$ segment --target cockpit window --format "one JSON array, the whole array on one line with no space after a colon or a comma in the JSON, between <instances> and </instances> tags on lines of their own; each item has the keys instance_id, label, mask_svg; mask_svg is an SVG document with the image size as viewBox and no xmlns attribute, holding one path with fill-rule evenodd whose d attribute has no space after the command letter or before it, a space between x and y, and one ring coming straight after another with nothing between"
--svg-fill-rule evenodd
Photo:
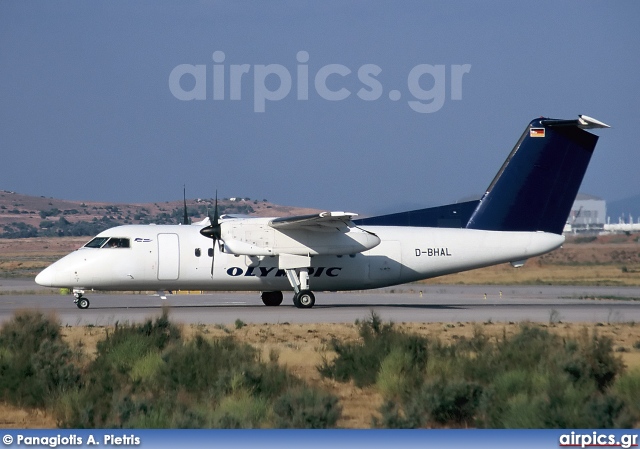
<instances>
[{"instance_id":1,"label":"cockpit window","mask_svg":"<svg viewBox=\"0 0 640 449\"><path fill-rule=\"evenodd\" d=\"M129 239L125 238L115 238L111 237L104 247L111 248L130 248Z\"/></svg>"},{"instance_id":2,"label":"cockpit window","mask_svg":"<svg viewBox=\"0 0 640 449\"><path fill-rule=\"evenodd\" d=\"M99 248L109 239L106 237L96 237L93 239L85 245L85 247L90 248Z\"/></svg>"},{"instance_id":3,"label":"cockpit window","mask_svg":"<svg viewBox=\"0 0 640 449\"><path fill-rule=\"evenodd\" d=\"M102 237L96 237L86 244L85 247L90 248L130 248L130 242L128 238Z\"/></svg>"}]
</instances>

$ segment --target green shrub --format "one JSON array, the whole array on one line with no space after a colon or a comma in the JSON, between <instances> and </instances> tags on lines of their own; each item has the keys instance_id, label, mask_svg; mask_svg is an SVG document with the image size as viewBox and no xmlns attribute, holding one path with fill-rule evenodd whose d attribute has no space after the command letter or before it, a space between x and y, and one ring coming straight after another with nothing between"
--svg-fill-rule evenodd
<instances>
[{"instance_id":1,"label":"green shrub","mask_svg":"<svg viewBox=\"0 0 640 449\"><path fill-rule=\"evenodd\" d=\"M270 408L270 405L266 398L253 396L248 390L240 390L231 395L223 398L213 413L211 425L216 428L226 428L247 429L260 427L267 419Z\"/></svg>"},{"instance_id":2,"label":"green shrub","mask_svg":"<svg viewBox=\"0 0 640 449\"><path fill-rule=\"evenodd\" d=\"M592 396L587 403L586 410L585 419L580 421L580 423L587 422L590 418L593 424L587 427L594 428L631 428L635 420L625 402L615 395L607 393L608 394L596 395Z\"/></svg>"},{"instance_id":3,"label":"green shrub","mask_svg":"<svg viewBox=\"0 0 640 449\"><path fill-rule=\"evenodd\" d=\"M67 343L62 340L58 322L52 317L46 317L39 311L20 311L0 329L0 398L21 406L43 407L53 401L56 396L68 389L73 388L79 379L79 371L75 364L77 360Z\"/></svg>"},{"instance_id":4,"label":"green shrub","mask_svg":"<svg viewBox=\"0 0 640 449\"><path fill-rule=\"evenodd\" d=\"M198 428L202 427L243 428L263 427L269 423L273 402L289 388L295 388L302 383L274 363L261 363L256 350L248 345L239 343L231 337L210 341L198 334L193 340L184 342L176 328L163 318L140 325L119 326L105 340L99 343L96 359L89 365L80 389L64 400L58 417L62 426L75 428L98 427Z\"/></svg>"},{"instance_id":5,"label":"green shrub","mask_svg":"<svg viewBox=\"0 0 640 449\"><path fill-rule=\"evenodd\" d=\"M376 383L378 390L385 399L397 399L406 394L409 386L407 374L411 369L411 362L409 354L405 353L400 349L394 347L381 363L380 369L377 376Z\"/></svg>"},{"instance_id":6,"label":"green shrub","mask_svg":"<svg viewBox=\"0 0 640 449\"><path fill-rule=\"evenodd\" d=\"M323 376L344 382L352 379L358 387L371 385L375 383L383 362L393 350L402 352L407 359L404 363L412 369L407 370L407 376L414 375L419 372L427 365L427 351L426 340L416 335L408 335L396 330L392 323L383 324L378 316L372 312L371 317L363 322L357 322L361 341L354 343L344 343L336 340L332 341L332 348L338 355L330 363L326 358L318 369ZM416 383L409 379L407 385Z\"/></svg>"},{"instance_id":7,"label":"green shrub","mask_svg":"<svg viewBox=\"0 0 640 449\"><path fill-rule=\"evenodd\" d=\"M396 401L386 400L379 409L381 420L374 416L372 419L372 427L376 428L403 429L412 428L416 427L415 423L406 418L400 404Z\"/></svg>"},{"instance_id":8,"label":"green shrub","mask_svg":"<svg viewBox=\"0 0 640 449\"><path fill-rule=\"evenodd\" d=\"M133 363L130 372L130 376L133 381L150 382L157 376L163 366L164 362L160 353L156 351L151 351Z\"/></svg>"},{"instance_id":9,"label":"green shrub","mask_svg":"<svg viewBox=\"0 0 640 449\"><path fill-rule=\"evenodd\" d=\"M322 429L335 427L337 421L341 415L341 408L338 404L338 400L335 396L313 389L306 387L288 391L276 400L273 407L275 426L278 428L291 428Z\"/></svg>"},{"instance_id":10,"label":"green shrub","mask_svg":"<svg viewBox=\"0 0 640 449\"><path fill-rule=\"evenodd\" d=\"M420 417L421 421L415 423L415 427L423 426L430 422L449 427L471 426L484 389L477 383L460 379L448 381L439 381L432 383L426 383L420 393L412 397L406 414L416 421Z\"/></svg>"},{"instance_id":11,"label":"green shrub","mask_svg":"<svg viewBox=\"0 0 640 449\"><path fill-rule=\"evenodd\" d=\"M546 364L562 345L561 340L556 336L541 328L525 325L520 328L518 333L509 338L504 336L494 344L486 347L484 352L480 353L477 358L477 363L467 363L466 375L485 383L492 382L498 373L514 370L536 371L540 365Z\"/></svg>"},{"instance_id":12,"label":"green shrub","mask_svg":"<svg viewBox=\"0 0 640 449\"><path fill-rule=\"evenodd\" d=\"M107 342L98 349L99 356L106 358L105 362L111 365L120 372L129 372L135 364L139 362L146 354L155 349L152 341L147 337L141 334L132 334L125 336L121 333L117 339Z\"/></svg>"},{"instance_id":13,"label":"green shrub","mask_svg":"<svg viewBox=\"0 0 640 449\"><path fill-rule=\"evenodd\" d=\"M172 347L164 356L165 363L162 368L163 388L173 390L182 389L190 393L205 391L211 396L219 399L231 393L231 381L237 372L246 372L256 360L256 352L252 347L237 344L230 336L213 342L206 341L202 336L197 336L193 341Z\"/></svg>"},{"instance_id":14,"label":"green shrub","mask_svg":"<svg viewBox=\"0 0 640 449\"><path fill-rule=\"evenodd\" d=\"M576 382L585 379L593 381L598 389L598 390L603 391L613 383L617 375L622 372L624 366L621 359L613 353L613 342L608 337L600 337L594 332L590 337L585 329L581 339L581 343L575 351L571 351L570 357L565 361L564 368Z\"/></svg>"},{"instance_id":15,"label":"green shrub","mask_svg":"<svg viewBox=\"0 0 640 449\"><path fill-rule=\"evenodd\" d=\"M49 340L53 341L61 339L60 330L60 325L53 316L45 317L43 313L38 311L23 310L16 313L12 320L5 323L0 331L0 344L5 348L12 352L19 354L31 354L36 352L43 340Z\"/></svg>"},{"instance_id":16,"label":"green shrub","mask_svg":"<svg viewBox=\"0 0 640 449\"><path fill-rule=\"evenodd\" d=\"M122 325L116 322L114 332L106 337L106 339L98 343L98 354L105 354L123 341L127 341L127 344L132 344L128 341L131 335L136 335L144 338L146 346L161 350L173 342L179 341L181 337L180 329L169 321L168 314L168 309L163 308L162 315L154 320L148 319L143 324L133 325L128 324Z\"/></svg>"},{"instance_id":17,"label":"green shrub","mask_svg":"<svg viewBox=\"0 0 640 449\"><path fill-rule=\"evenodd\" d=\"M636 427L640 417L640 368L636 368L619 376L613 386L614 393L628 404L630 413L634 416Z\"/></svg>"},{"instance_id":18,"label":"green shrub","mask_svg":"<svg viewBox=\"0 0 640 449\"><path fill-rule=\"evenodd\" d=\"M68 344L61 340L44 340L41 344L36 353L32 355L31 359L34 375L34 383L32 395L40 398L44 401L46 398L75 388L80 379L80 374L78 369L74 363L74 357Z\"/></svg>"},{"instance_id":19,"label":"green shrub","mask_svg":"<svg viewBox=\"0 0 640 449\"><path fill-rule=\"evenodd\" d=\"M525 428L529 429L536 428L543 428L546 426L545 417L545 409L544 402L541 397L536 396L532 397L525 393L516 393L508 398L503 410L500 414L500 422L490 427L511 428Z\"/></svg>"},{"instance_id":20,"label":"green shrub","mask_svg":"<svg viewBox=\"0 0 640 449\"><path fill-rule=\"evenodd\" d=\"M426 383L421 389L410 396L399 402L391 401L386 401L379 410L381 416L381 420L374 419L372 424L376 427L393 428L419 428L436 426L441 427L467 427L474 424L475 417L481 402L483 391L482 387L475 383L459 379L447 381L439 380L432 383Z\"/></svg>"},{"instance_id":21,"label":"green shrub","mask_svg":"<svg viewBox=\"0 0 640 449\"><path fill-rule=\"evenodd\" d=\"M618 388L629 390L628 394L611 392L611 387L623 369L621 359L615 354L610 340L585 332L579 339L563 339L537 327L523 326L517 334L511 337L504 335L492 343L478 331L472 339L462 339L446 346L436 342L427 342L429 357L425 369L407 373L403 369L404 360L392 351L380 369L378 388L387 400L379 410L382 417L376 425L387 427L447 427L470 426L500 428L605 428L634 425L638 418L637 409L627 405L635 387L630 377L620 382ZM420 386L418 393L402 395L396 393L408 379L418 380Z\"/></svg>"}]
</instances>

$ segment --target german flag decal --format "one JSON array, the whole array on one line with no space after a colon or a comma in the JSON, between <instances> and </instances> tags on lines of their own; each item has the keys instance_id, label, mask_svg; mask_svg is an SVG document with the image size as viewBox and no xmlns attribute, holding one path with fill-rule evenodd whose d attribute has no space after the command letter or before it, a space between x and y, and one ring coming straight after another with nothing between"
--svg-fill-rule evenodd
<instances>
[{"instance_id":1,"label":"german flag decal","mask_svg":"<svg viewBox=\"0 0 640 449\"><path fill-rule=\"evenodd\" d=\"M545 137L545 128L530 128L530 137Z\"/></svg>"}]
</instances>

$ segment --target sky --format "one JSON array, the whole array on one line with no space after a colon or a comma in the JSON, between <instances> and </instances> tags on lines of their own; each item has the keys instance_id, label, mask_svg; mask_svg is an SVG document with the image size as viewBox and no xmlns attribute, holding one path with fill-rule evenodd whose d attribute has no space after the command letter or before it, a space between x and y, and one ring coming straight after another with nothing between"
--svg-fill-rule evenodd
<instances>
[{"instance_id":1,"label":"sky","mask_svg":"<svg viewBox=\"0 0 640 449\"><path fill-rule=\"evenodd\" d=\"M580 191L612 201L640 194L638 131L640 124L640 2L543 1L531 2L493 1L385 1L107 1L0 1L0 189L61 199L137 203L180 199L185 184L188 198L246 197L287 205L369 214L451 203L483 192L531 119L541 116L570 119L583 113L613 126L593 132L601 136Z\"/></svg>"}]
</instances>

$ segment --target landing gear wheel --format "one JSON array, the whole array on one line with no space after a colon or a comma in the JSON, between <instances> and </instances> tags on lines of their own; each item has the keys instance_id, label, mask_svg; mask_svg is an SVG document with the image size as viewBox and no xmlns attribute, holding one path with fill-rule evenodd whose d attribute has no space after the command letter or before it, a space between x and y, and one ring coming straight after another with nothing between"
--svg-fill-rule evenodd
<instances>
[{"instance_id":1,"label":"landing gear wheel","mask_svg":"<svg viewBox=\"0 0 640 449\"><path fill-rule=\"evenodd\" d=\"M83 297L79 297L76 303L76 304L79 309L86 309L88 308L90 304L89 300Z\"/></svg>"},{"instance_id":2,"label":"landing gear wheel","mask_svg":"<svg viewBox=\"0 0 640 449\"><path fill-rule=\"evenodd\" d=\"M313 293L309 290L302 290L294 296L294 305L298 308L305 308L305 309L314 307L315 301L315 297Z\"/></svg>"},{"instance_id":3,"label":"landing gear wheel","mask_svg":"<svg viewBox=\"0 0 640 449\"><path fill-rule=\"evenodd\" d=\"M283 295L281 291L274 291L272 292L264 292L261 294L261 298L264 304L271 307L278 306L282 303L283 299Z\"/></svg>"}]
</instances>

